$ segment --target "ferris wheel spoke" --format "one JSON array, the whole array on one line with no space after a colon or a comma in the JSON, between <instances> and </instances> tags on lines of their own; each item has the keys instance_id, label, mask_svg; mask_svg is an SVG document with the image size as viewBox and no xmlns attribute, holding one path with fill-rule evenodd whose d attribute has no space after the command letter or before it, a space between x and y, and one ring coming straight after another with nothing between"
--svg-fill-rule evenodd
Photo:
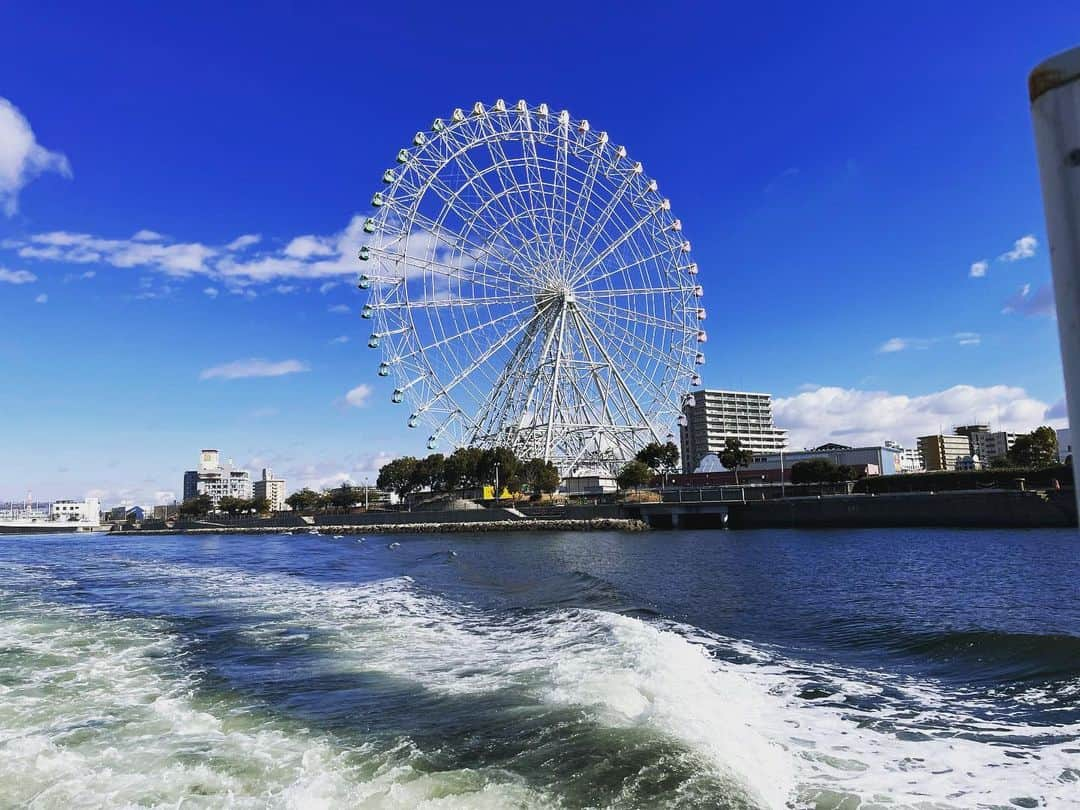
<instances>
[{"instance_id":1,"label":"ferris wheel spoke","mask_svg":"<svg viewBox=\"0 0 1080 810\"><path fill-rule=\"evenodd\" d=\"M425 346L420 346L406 354L393 357L392 362L407 361L424 355L424 353L440 349L459 339L526 313L534 307L530 305L516 309L483 323L477 324ZM411 326L410 331L415 331Z\"/></svg>"},{"instance_id":2,"label":"ferris wheel spoke","mask_svg":"<svg viewBox=\"0 0 1080 810\"><path fill-rule=\"evenodd\" d=\"M393 272L387 276L376 274L374 278L387 281L393 284L403 284L415 279L415 274L429 272L435 273L447 279L470 282L487 287L500 288L506 285L507 277L492 275L478 269L477 264L470 267L448 264L432 258L421 259L402 253L388 252L381 248L371 250L372 255L380 259L380 263L386 265L405 264L400 272ZM409 274L411 269L414 274Z\"/></svg>"},{"instance_id":3,"label":"ferris wheel spoke","mask_svg":"<svg viewBox=\"0 0 1080 810\"><path fill-rule=\"evenodd\" d=\"M553 205L549 203L543 180L544 170L541 164L537 142L537 133L532 124L532 113L528 111L521 116L524 131L523 150L527 158L531 153L531 161L541 197L544 201L544 210L548 213L546 217L548 224L545 230L551 254L556 251L554 239Z\"/></svg>"},{"instance_id":4,"label":"ferris wheel spoke","mask_svg":"<svg viewBox=\"0 0 1080 810\"><path fill-rule=\"evenodd\" d=\"M585 236L577 246L569 264L575 267L579 260L584 260L594 248L596 241L600 238L614 214L619 208L627 191L634 187L635 173L630 169L620 169L627 174L601 213L593 223Z\"/></svg>"},{"instance_id":5,"label":"ferris wheel spoke","mask_svg":"<svg viewBox=\"0 0 1080 810\"><path fill-rule=\"evenodd\" d=\"M571 218L571 225L570 229L574 234L578 234L585 224L588 212L592 204L592 200L597 178L603 161L603 144L598 140L595 145L595 151L591 153L591 157L585 178L582 182L574 208L574 214ZM575 255L579 246L575 241L570 253Z\"/></svg>"},{"instance_id":6,"label":"ferris wheel spoke","mask_svg":"<svg viewBox=\"0 0 1080 810\"><path fill-rule=\"evenodd\" d=\"M656 287L647 289L635 288L616 288L580 289L575 293L579 299L592 299L631 296L635 297L665 295L676 293L684 293L688 295L692 294L692 287Z\"/></svg>"},{"instance_id":7,"label":"ferris wheel spoke","mask_svg":"<svg viewBox=\"0 0 1080 810\"><path fill-rule=\"evenodd\" d=\"M493 170L498 178L498 163L494 164L489 170L481 171L469 156L466 151L458 156L458 162L468 170L472 172L472 176L483 183L489 197L498 208L503 222L512 225L522 243L527 245L531 241L528 236L521 228L512 211L503 205L502 198L488 182L486 175L488 171ZM505 184L503 184L503 192L507 191Z\"/></svg>"},{"instance_id":8,"label":"ferris wheel spoke","mask_svg":"<svg viewBox=\"0 0 1080 810\"><path fill-rule=\"evenodd\" d=\"M694 334L698 331L696 325L667 320L658 316L623 307L610 301L597 300L592 302L593 306L599 313L613 319L621 316L628 321L657 327L661 329L677 331L689 335Z\"/></svg>"},{"instance_id":9,"label":"ferris wheel spoke","mask_svg":"<svg viewBox=\"0 0 1080 810\"><path fill-rule=\"evenodd\" d=\"M432 403L446 396L485 363L515 337L527 328L528 324L538 318L543 311L543 308L537 310L529 320L524 323L518 324L512 327L493 343L467 367L453 378L450 382L442 385L436 395L418 410L428 410Z\"/></svg>"},{"instance_id":10,"label":"ferris wheel spoke","mask_svg":"<svg viewBox=\"0 0 1080 810\"><path fill-rule=\"evenodd\" d=\"M485 120L491 135L483 141L487 147L493 162L503 166L512 167L514 163L507 154L502 144L503 139L495 130L494 120L489 117ZM540 226L535 212L541 209L537 206L531 182L524 184L529 193L529 201L524 200L523 184L516 183L514 187L518 196L527 212L534 234L538 236L545 232ZM520 165L528 178L528 162L523 158ZM542 182L538 174L537 183Z\"/></svg>"},{"instance_id":11,"label":"ferris wheel spoke","mask_svg":"<svg viewBox=\"0 0 1080 810\"><path fill-rule=\"evenodd\" d=\"M591 324L587 318L583 318L582 322L599 352L609 364L610 372L615 379L625 395L633 405L635 410L645 426L647 425L657 441L660 441L650 420L623 378L619 369L612 360L603 343L597 336Z\"/></svg>"},{"instance_id":12,"label":"ferris wheel spoke","mask_svg":"<svg viewBox=\"0 0 1080 810\"><path fill-rule=\"evenodd\" d=\"M397 310L436 309L458 307L477 307L501 305L516 301L535 301L535 295L529 294L508 294L504 296L490 297L474 297L440 298L413 300L401 303L387 303L370 305L372 310Z\"/></svg>"},{"instance_id":13,"label":"ferris wheel spoke","mask_svg":"<svg viewBox=\"0 0 1080 810\"><path fill-rule=\"evenodd\" d=\"M527 361L539 333L544 330L543 319L538 319L531 324L522 337L496 383L492 388L491 395L484 404L476 420L476 426L472 440L478 438L481 430L491 434L501 429L505 413L523 393L520 389L527 379ZM549 317L554 308L548 307L545 317Z\"/></svg>"},{"instance_id":14,"label":"ferris wheel spoke","mask_svg":"<svg viewBox=\"0 0 1080 810\"><path fill-rule=\"evenodd\" d=\"M588 279L588 287L579 288L581 295L600 288L596 285L616 275L625 274L627 271L641 267L645 267L656 261L678 255L681 251L681 245L660 250L648 255L640 256L636 259L625 263L621 262L614 268ZM693 285L689 285L686 289L691 289Z\"/></svg>"},{"instance_id":15,"label":"ferris wheel spoke","mask_svg":"<svg viewBox=\"0 0 1080 810\"><path fill-rule=\"evenodd\" d=\"M582 268L576 271L573 281L577 281L584 277L595 268L600 266L604 260L630 239L644 226L652 221L661 208L657 208L639 219L629 229L625 231L617 238L611 241L602 251L597 254Z\"/></svg>"},{"instance_id":16,"label":"ferris wheel spoke","mask_svg":"<svg viewBox=\"0 0 1080 810\"><path fill-rule=\"evenodd\" d=\"M653 360L661 367L672 367L672 356L660 353L647 341L642 339L642 335L631 331L617 320L605 318L601 330L609 340L609 346L621 357L625 359L632 357L635 353ZM626 365L627 373L662 400L670 398L670 393L656 383L654 379L641 368L640 361ZM674 366L675 371L684 371L688 376L693 372L689 369L684 369L676 362ZM581 316L585 322L590 323L584 311Z\"/></svg>"}]
</instances>

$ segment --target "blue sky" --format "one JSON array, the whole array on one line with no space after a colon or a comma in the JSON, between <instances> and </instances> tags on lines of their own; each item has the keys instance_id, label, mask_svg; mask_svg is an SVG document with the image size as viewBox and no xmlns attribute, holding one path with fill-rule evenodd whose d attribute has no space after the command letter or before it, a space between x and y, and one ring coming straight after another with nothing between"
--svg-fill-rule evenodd
<instances>
[{"instance_id":1,"label":"blue sky","mask_svg":"<svg viewBox=\"0 0 1080 810\"><path fill-rule=\"evenodd\" d=\"M613 133L661 184L694 246L711 314L706 386L771 391L794 442L902 440L976 417L1017 429L1061 419L1062 382L1025 85L1027 71L1045 56L1076 44L1080 7L1073 3L945 4L544 4L543 8L497 4L189 4L177 11L141 3L77 4L9 3L0 8L0 99L0 405L4 425L0 497L100 494L108 501L168 499L204 445L253 467L269 463L299 485L371 476L388 454L423 451L423 436L407 429L365 343L346 227L366 206L396 151L433 118L479 99L546 101ZM261 262L267 276L238 286L220 276L227 264Z\"/></svg>"}]
</instances>

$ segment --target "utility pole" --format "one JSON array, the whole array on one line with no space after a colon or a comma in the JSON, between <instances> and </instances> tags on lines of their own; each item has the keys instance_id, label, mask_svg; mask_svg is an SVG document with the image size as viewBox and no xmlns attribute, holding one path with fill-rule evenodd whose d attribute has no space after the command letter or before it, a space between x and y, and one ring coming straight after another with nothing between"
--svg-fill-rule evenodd
<instances>
[{"instance_id":1,"label":"utility pole","mask_svg":"<svg viewBox=\"0 0 1080 810\"><path fill-rule=\"evenodd\" d=\"M1029 76L1029 94L1048 236L1070 429L1080 428L1080 47L1052 57L1036 67ZM1073 454L1074 481L1080 484L1080 454ZM1080 488L1074 488L1079 508L1080 504Z\"/></svg>"},{"instance_id":2,"label":"utility pole","mask_svg":"<svg viewBox=\"0 0 1080 810\"><path fill-rule=\"evenodd\" d=\"M495 477L495 492L496 506L498 506L500 499L499 474L500 465L499 461L494 463Z\"/></svg>"}]
</instances>

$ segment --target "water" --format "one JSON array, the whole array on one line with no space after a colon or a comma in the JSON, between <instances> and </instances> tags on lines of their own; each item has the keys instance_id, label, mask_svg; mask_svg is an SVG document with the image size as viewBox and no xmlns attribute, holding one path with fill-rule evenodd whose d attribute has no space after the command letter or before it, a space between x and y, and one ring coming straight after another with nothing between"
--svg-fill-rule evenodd
<instances>
[{"instance_id":1,"label":"water","mask_svg":"<svg viewBox=\"0 0 1080 810\"><path fill-rule=\"evenodd\" d=\"M992 808L1080 806L1080 537L1066 531L683 532L393 537L0 537L0 807L321 807L404 808L607 807Z\"/></svg>"}]
</instances>

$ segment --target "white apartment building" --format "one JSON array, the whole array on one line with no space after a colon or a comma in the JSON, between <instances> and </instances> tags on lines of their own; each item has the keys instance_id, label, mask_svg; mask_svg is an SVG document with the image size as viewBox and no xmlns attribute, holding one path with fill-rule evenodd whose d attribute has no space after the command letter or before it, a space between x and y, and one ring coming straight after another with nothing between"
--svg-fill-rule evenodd
<instances>
[{"instance_id":1,"label":"white apartment building","mask_svg":"<svg viewBox=\"0 0 1080 810\"><path fill-rule=\"evenodd\" d=\"M787 446L787 431L776 427L773 421L771 395L763 393L711 390L698 390L687 395L680 420L681 457L684 471L691 472L695 470L703 457L710 453L717 454L723 451L727 438L738 439L742 448L761 455L777 453Z\"/></svg>"},{"instance_id":2,"label":"white apartment building","mask_svg":"<svg viewBox=\"0 0 1080 810\"><path fill-rule=\"evenodd\" d=\"M963 435L968 438L972 457L977 458L982 467L988 467L994 459L1006 457L1015 443L1018 434L1004 431L991 432L987 424L974 424L955 427L954 432L958 435Z\"/></svg>"},{"instance_id":3,"label":"white apartment building","mask_svg":"<svg viewBox=\"0 0 1080 810\"><path fill-rule=\"evenodd\" d=\"M1063 428L1056 431L1058 446L1058 458L1063 464L1073 452L1071 441L1071 428Z\"/></svg>"},{"instance_id":4,"label":"white apartment building","mask_svg":"<svg viewBox=\"0 0 1080 810\"><path fill-rule=\"evenodd\" d=\"M253 489L251 477L247 471L235 469L230 459L224 466L220 462L219 450L203 449L200 455L199 469L184 472L184 480L183 499L186 501L204 494L210 497L215 509L221 498L227 496L251 500L253 496Z\"/></svg>"},{"instance_id":5,"label":"white apartment building","mask_svg":"<svg viewBox=\"0 0 1080 810\"><path fill-rule=\"evenodd\" d=\"M53 501L50 511L50 519L54 521L78 522L98 524L100 519L100 504L98 498L88 498L82 501L66 500Z\"/></svg>"},{"instance_id":6,"label":"white apartment building","mask_svg":"<svg viewBox=\"0 0 1080 810\"><path fill-rule=\"evenodd\" d=\"M254 498L264 498L269 502L271 511L284 511L287 507L285 502L286 492L286 483L284 479L274 478L272 470L264 467L261 479L255 481L253 485Z\"/></svg>"}]
</instances>

